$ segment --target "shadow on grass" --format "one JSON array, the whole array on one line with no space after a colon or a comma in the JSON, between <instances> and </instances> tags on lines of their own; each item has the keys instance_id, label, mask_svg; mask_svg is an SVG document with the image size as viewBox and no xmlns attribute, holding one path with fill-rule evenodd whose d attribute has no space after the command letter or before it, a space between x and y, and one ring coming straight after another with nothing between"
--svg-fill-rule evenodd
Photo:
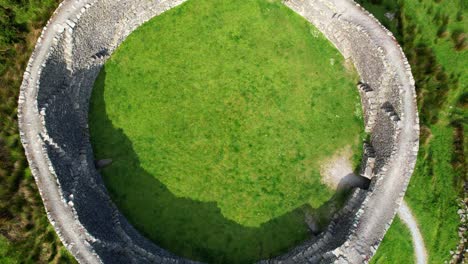
<instances>
[{"instance_id":1,"label":"shadow on grass","mask_svg":"<svg viewBox=\"0 0 468 264\"><path fill-rule=\"evenodd\" d=\"M113 200L132 225L136 227L142 234L163 248L175 254L187 258L212 263L251 263L257 260L273 257L282 253L311 237L312 233L305 219L305 215L314 215L319 228L325 226L331 210L340 206L346 196L344 192L339 192L328 202L318 209L314 209L307 205L302 206L277 218L273 219L257 228L253 227L246 227L224 217L215 202L202 202L184 198L176 197L166 186L140 166L139 160L132 147L132 143L126 136L121 129L115 128L107 116L104 98L105 68L103 68L96 82L91 100L89 121L92 141L96 159L112 158L113 164L103 169L101 173Z\"/></svg>"}]
</instances>

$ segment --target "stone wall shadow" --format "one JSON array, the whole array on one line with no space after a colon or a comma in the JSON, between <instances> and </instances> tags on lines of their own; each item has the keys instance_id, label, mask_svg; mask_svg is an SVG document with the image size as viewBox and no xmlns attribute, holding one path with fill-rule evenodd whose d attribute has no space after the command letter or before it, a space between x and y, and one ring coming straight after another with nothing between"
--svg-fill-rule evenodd
<instances>
[{"instance_id":1,"label":"stone wall shadow","mask_svg":"<svg viewBox=\"0 0 468 264\"><path fill-rule=\"evenodd\" d=\"M91 135L91 141L96 159L112 158L113 163L109 166L102 169L101 174L112 199L131 224L145 236L163 248L175 254L189 259L212 263L251 263L257 260L270 258L281 254L303 242L314 237L305 220L305 214L325 215L332 208L336 208L338 203L344 202L344 196L343 192L336 193L331 200L318 209L313 209L308 205L304 205L296 209L257 227L246 227L224 217L215 202L202 202L176 196L162 183L140 166L140 162L131 142L120 128L115 128L107 115L104 98L105 82L105 67L103 67L94 87L90 105L89 123ZM326 217L318 217L318 226L323 228L327 223Z\"/></svg>"}]
</instances>

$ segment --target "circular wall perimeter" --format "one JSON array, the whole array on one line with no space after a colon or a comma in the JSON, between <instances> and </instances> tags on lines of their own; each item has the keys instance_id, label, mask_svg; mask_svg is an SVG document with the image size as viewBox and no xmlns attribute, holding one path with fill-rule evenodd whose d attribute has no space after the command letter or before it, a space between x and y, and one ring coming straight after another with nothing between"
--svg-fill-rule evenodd
<instances>
[{"instance_id":1,"label":"circular wall perimeter","mask_svg":"<svg viewBox=\"0 0 468 264\"><path fill-rule=\"evenodd\" d=\"M48 217L65 245L81 263L192 263L180 258L153 244L138 233L125 219L112 202L95 167L89 137L87 118L89 100L94 82L105 61L121 42L137 27L151 18L185 1L183 0L65 0L57 10L42 33L25 73L19 100L19 113L20 133L29 163L45 205ZM358 86L363 106L366 130L371 133L371 140L365 144L361 175L372 179L369 190L356 189L345 206L334 218L325 232L297 247L287 254L262 263L318 263L343 262L358 263L367 262L374 253L390 224L401 202L414 167L418 148L419 129L415 98L414 82L406 58L392 35L370 15L351 0L291 0L284 3L312 23L338 48L345 58L351 59L360 75L361 81Z\"/></svg>"}]
</instances>

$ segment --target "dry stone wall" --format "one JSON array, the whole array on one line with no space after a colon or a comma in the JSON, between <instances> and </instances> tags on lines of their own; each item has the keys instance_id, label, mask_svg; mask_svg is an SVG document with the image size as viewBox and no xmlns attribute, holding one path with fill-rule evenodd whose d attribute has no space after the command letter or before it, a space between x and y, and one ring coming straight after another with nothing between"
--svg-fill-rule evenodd
<instances>
[{"instance_id":1,"label":"dry stone wall","mask_svg":"<svg viewBox=\"0 0 468 264\"><path fill-rule=\"evenodd\" d=\"M415 164L418 148L419 127L416 106L416 98L413 79L408 62L392 34L387 30L371 15L357 4L350 0L292 0L285 3L287 5L319 28L340 51L345 57L352 60L361 78L361 84L365 84L365 90L373 90L362 98L364 102L372 102L363 104L366 120L366 128L372 135L367 147L371 150L373 158L373 177L368 191L362 193L362 203L357 206L349 219L353 223L350 229L342 230L343 243L331 250L325 246L314 255L314 261L309 258L308 249L301 248L276 260L288 262L293 258L295 263L331 263L364 263L370 260L382 239L400 205Z\"/></svg>"},{"instance_id":2,"label":"dry stone wall","mask_svg":"<svg viewBox=\"0 0 468 264\"><path fill-rule=\"evenodd\" d=\"M186 0L65 0L56 11L42 33L25 73L19 100L19 112L20 132L25 151L44 203L49 219L67 248L82 263L195 263L176 256L152 243L138 233L112 203L94 163L87 122L88 105L94 81L105 61L125 38L139 25ZM342 53L344 57L352 60L361 77L360 89L364 110L367 131L371 133L371 141L367 143L365 161L371 160L372 165L367 166L366 177L373 178L369 190L355 190L345 206L334 218L325 232L282 256L261 263L360 263L368 261L382 239L398 208L412 172L418 147L418 121L415 102L414 83L405 58L394 38L374 19L351 0L292 0L284 3L319 28Z\"/></svg>"}]
</instances>

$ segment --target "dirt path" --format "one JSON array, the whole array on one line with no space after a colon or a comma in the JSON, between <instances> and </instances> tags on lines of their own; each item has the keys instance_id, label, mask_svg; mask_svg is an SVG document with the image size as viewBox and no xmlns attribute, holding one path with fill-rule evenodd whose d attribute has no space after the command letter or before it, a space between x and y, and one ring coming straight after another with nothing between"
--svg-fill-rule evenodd
<instances>
[{"instance_id":1,"label":"dirt path","mask_svg":"<svg viewBox=\"0 0 468 264\"><path fill-rule=\"evenodd\" d=\"M412 242L414 249L417 264L427 264L427 253L423 239L416 220L405 201L403 201L399 209L398 214L400 218L409 229L412 237Z\"/></svg>"}]
</instances>

